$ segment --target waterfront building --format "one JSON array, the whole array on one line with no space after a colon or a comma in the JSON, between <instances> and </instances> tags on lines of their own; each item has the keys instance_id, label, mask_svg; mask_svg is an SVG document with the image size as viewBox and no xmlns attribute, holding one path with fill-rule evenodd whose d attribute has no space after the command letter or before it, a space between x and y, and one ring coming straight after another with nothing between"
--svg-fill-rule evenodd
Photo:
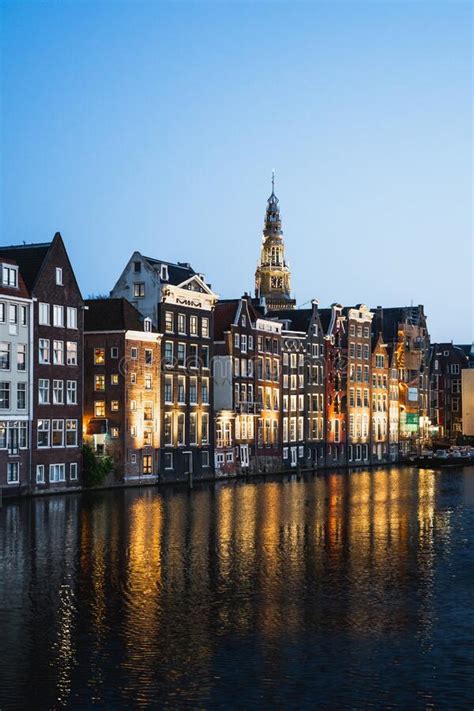
<instances>
[{"instance_id":1,"label":"waterfront building","mask_svg":"<svg viewBox=\"0 0 474 711\"><path fill-rule=\"evenodd\" d=\"M82 405L83 380L82 375L83 351L83 300L61 236L57 232L52 241L47 243L0 247L0 260L9 259L18 265L19 273L32 301L32 328L30 334L32 369L31 373L32 421L30 465L31 490L36 493L55 491L81 487Z\"/></svg>"},{"instance_id":2,"label":"waterfront building","mask_svg":"<svg viewBox=\"0 0 474 711\"><path fill-rule=\"evenodd\" d=\"M256 298L264 305L267 311L295 308L296 302L291 296L291 278L289 266L285 259L285 249L279 205L279 201L274 192L274 178L272 178L272 192L267 202L260 257L255 276L255 288Z\"/></svg>"},{"instance_id":3,"label":"waterfront building","mask_svg":"<svg viewBox=\"0 0 474 711\"><path fill-rule=\"evenodd\" d=\"M371 370L372 385L371 390L371 413L372 463L383 463L391 460L389 443L390 439L389 424L391 402L390 397L390 356L380 330L377 334L373 333L373 340Z\"/></svg>"},{"instance_id":4,"label":"waterfront building","mask_svg":"<svg viewBox=\"0 0 474 711\"><path fill-rule=\"evenodd\" d=\"M325 462L327 466L338 466L345 465L347 461L346 452L347 430L347 347L345 334L346 328L346 317L343 313L343 307L339 304L333 304L330 309L318 309L319 315L324 334L325 356L325 433L326 449Z\"/></svg>"},{"instance_id":5,"label":"waterfront building","mask_svg":"<svg viewBox=\"0 0 474 711\"><path fill-rule=\"evenodd\" d=\"M264 316L254 309L253 315L255 331L256 354L255 361L255 390L258 414L257 418L256 443L256 465L258 470L268 471L281 469L282 464L281 419L281 358L282 324Z\"/></svg>"},{"instance_id":6,"label":"waterfront building","mask_svg":"<svg viewBox=\"0 0 474 711\"><path fill-rule=\"evenodd\" d=\"M454 442L463 433L462 418L462 371L469 368L469 360L463 349L450 343L434 343L431 347L430 380L431 394L431 408L430 415L434 438Z\"/></svg>"},{"instance_id":7,"label":"waterfront building","mask_svg":"<svg viewBox=\"0 0 474 711\"><path fill-rule=\"evenodd\" d=\"M32 325L31 314L32 302L17 263L5 257L0 257L0 494L5 496L27 492L30 488L30 450L32 407Z\"/></svg>"},{"instance_id":8,"label":"waterfront building","mask_svg":"<svg viewBox=\"0 0 474 711\"><path fill-rule=\"evenodd\" d=\"M139 310L142 315L151 319L153 327L162 333L161 406L162 415L161 444L163 451L160 475L162 480L179 481L190 477L205 478L212 476L213 455L212 398L211 364L213 352L214 309L218 298L202 275L195 272L189 263L172 263L143 256L138 252L134 252L111 292L111 296L127 298Z\"/></svg>"},{"instance_id":9,"label":"waterfront building","mask_svg":"<svg viewBox=\"0 0 474 711\"><path fill-rule=\"evenodd\" d=\"M371 364L372 322L373 314L368 307L363 304L359 304L354 307L347 307L342 310L346 318L347 390L347 463L356 465L369 464L371 459L370 443L371 439L370 427L371 405L370 397L371 379Z\"/></svg>"},{"instance_id":10,"label":"waterfront building","mask_svg":"<svg viewBox=\"0 0 474 711\"><path fill-rule=\"evenodd\" d=\"M161 415L161 335L153 330L151 318L142 316L132 304L123 298L100 299L86 300L84 343L84 438L99 456L107 455L113 459L114 468L106 483L110 485L149 483L157 480L160 467Z\"/></svg>"},{"instance_id":11,"label":"waterfront building","mask_svg":"<svg viewBox=\"0 0 474 711\"><path fill-rule=\"evenodd\" d=\"M298 464L313 467L323 466L325 462L325 419L324 396L325 387L324 356L324 335L318 309L318 302L313 300L311 309L289 309L285 311L275 311L274 316L284 323L282 337L282 418L283 462L285 466L293 467ZM299 438L302 425L300 417L303 417L303 437Z\"/></svg>"},{"instance_id":12,"label":"waterfront building","mask_svg":"<svg viewBox=\"0 0 474 711\"><path fill-rule=\"evenodd\" d=\"M470 367L462 370L461 387L462 385L462 435L469 437L474 437L474 368Z\"/></svg>"},{"instance_id":13,"label":"waterfront building","mask_svg":"<svg viewBox=\"0 0 474 711\"><path fill-rule=\"evenodd\" d=\"M288 319L282 331L282 393L281 397L282 405L282 447L283 462L284 468L293 468L297 466L305 466L305 446L306 442L305 421L305 370L307 357L306 340L306 333L291 329L292 324Z\"/></svg>"},{"instance_id":14,"label":"waterfront building","mask_svg":"<svg viewBox=\"0 0 474 711\"><path fill-rule=\"evenodd\" d=\"M255 424L262 407L256 403L255 392L255 331L254 324L255 312L252 307L248 296L245 295L239 299L222 300L217 303L214 316L214 350L213 373L214 402L215 454L214 464L216 476L228 475L255 470L257 466L255 459Z\"/></svg>"},{"instance_id":15,"label":"waterfront building","mask_svg":"<svg viewBox=\"0 0 474 711\"><path fill-rule=\"evenodd\" d=\"M392 346L387 346L387 354L389 362L389 451L390 461L397 461L399 454L399 386L398 371L396 359L396 349Z\"/></svg>"},{"instance_id":16,"label":"waterfront building","mask_svg":"<svg viewBox=\"0 0 474 711\"><path fill-rule=\"evenodd\" d=\"M411 452L416 452L430 440L429 395L429 379L430 341L423 304L417 306L385 308L379 307L373 310L382 325L383 337L388 346L394 349L399 382L399 436L400 452L403 456Z\"/></svg>"}]
</instances>

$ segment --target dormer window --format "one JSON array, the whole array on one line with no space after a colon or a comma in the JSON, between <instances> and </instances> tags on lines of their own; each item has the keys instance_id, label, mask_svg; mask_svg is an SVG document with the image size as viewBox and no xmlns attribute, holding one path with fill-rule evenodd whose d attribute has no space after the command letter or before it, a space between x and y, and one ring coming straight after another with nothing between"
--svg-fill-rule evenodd
<instances>
[{"instance_id":1,"label":"dormer window","mask_svg":"<svg viewBox=\"0 0 474 711\"><path fill-rule=\"evenodd\" d=\"M144 319L144 331L147 332L151 332L152 330L152 322L151 318L148 317Z\"/></svg>"},{"instance_id":2,"label":"dormer window","mask_svg":"<svg viewBox=\"0 0 474 711\"><path fill-rule=\"evenodd\" d=\"M55 271L56 273L56 285L63 285L63 272L62 268L57 267Z\"/></svg>"},{"instance_id":3,"label":"dormer window","mask_svg":"<svg viewBox=\"0 0 474 711\"><path fill-rule=\"evenodd\" d=\"M162 281L168 281L169 277L168 270L168 266L163 264L161 266L160 273L160 277Z\"/></svg>"},{"instance_id":4,"label":"dormer window","mask_svg":"<svg viewBox=\"0 0 474 711\"><path fill-rule=\"evenodd\" d=\"M13 266L2 264L2 284L7 287L16 288L18 287L18 268Z\"/></svg>"}]
</instances>

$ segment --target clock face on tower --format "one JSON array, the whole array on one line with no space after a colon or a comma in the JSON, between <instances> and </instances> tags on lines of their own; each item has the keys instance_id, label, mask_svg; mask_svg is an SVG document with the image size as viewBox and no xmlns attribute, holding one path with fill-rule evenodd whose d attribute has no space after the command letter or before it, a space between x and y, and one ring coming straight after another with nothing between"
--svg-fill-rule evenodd
<instances>
[{"instance_id":1,"label":"clock face on tower","mask_svg":"<svg viewBox=\"0 0 474 711\"><path fill-rule=\"evenodd\" d=\"M275 289L282 289L283 285L283 278L280 276L272 276L271 279L271 287Z\"/></svg>"}]
</instances>

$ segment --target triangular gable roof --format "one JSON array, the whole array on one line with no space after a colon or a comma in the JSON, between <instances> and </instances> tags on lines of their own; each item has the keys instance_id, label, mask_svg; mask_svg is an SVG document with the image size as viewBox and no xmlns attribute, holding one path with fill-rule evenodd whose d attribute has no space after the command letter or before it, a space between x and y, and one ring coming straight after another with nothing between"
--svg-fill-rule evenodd
<instances>
[{"instance_id":1,"label":"triangular gable roof","mask_svg":"<svg viewBox=\"0 0 474 711\"><path fill-rule=\"evenodd\" d=\"M60 243L65 255L74 281L79 293L81 292L65 246L61 234L56 232L51 242L26 245L15 245L7 247L0 247L0 256L4 256L14 260L18 265L25 284L32 295L36 285L46 262L47 255L55 244Z\"/></svg>"},{"instance_id":2,"label":"triangular gable roof","mask_svg":"<svg viewBox=\"0 0 474 711\"><path fill-rule=\"evenodd\" d=\"M233 300L219 301L216 305L214 315L214 339L221 342L224 338L224 333L230 330L231 325L235 323L237 313L239 309L240 299L231 299Z\"/></svg>"},{"instance_id":3,"label":"triangular gable roof","mask_svg":"<svg viewBox=\"0 0 474 711\"><path fill-rule=\"evenodd\" d=\"M24 245L15 245L4 247L0 247L0 257L5 257L14 261L18 266L25 284L31 294L46 256L52 243L44 243Z\"/></svg>"},{"instance_id":4,"label":"triangular gable roof","mask_svg":"<svg viewBox=\"0 0 474 711\"><path fill-rule=\"evenodd\" d=\"M199 275L195 273L184 281L175 285L180 288L192 290L190 287L193 283L197 284L201 288L195 291L200 291L201 293L205 293L211 296L216 296L216 295L203 280Z\"/></svg>"}]
</instances>

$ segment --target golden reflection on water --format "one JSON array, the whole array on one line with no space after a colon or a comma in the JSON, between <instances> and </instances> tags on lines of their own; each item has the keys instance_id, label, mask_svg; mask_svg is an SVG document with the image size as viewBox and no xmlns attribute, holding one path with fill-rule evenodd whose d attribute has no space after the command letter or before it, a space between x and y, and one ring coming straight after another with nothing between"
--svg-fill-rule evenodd
<instances>
[{"instance_id":1,"label":"golden reflection on water","mask_svg":"<svg viewBox=\"0 0 474 711\"><path fill-rule=\"evenodd\" d=\"M110 606L106 585L121 586L123 607L118 621L124 641L121 683L131 704L144 703L143 690L153 685L156 666L164 665L170 682L176 689L177 706L182 688L197 684L201 690L211 683L206 676L212 660L216 636L227 634L237 643L255 631L270 645L284 635L287 640L302 632L307 614L323 620L336 609L344 626L358 635L368 635L394 624L403 626L413 610L400 606L381 614L388 585L401 585L416 561L429 599L431 594L435 519L436 476L433 472L394 468L312 477L305 481L274 481L255 483L224 483L190 492L145 491L127 493L123 512L103 507L82 516L80 564L91 585L90 607L98 651L107 632L106 616ZM68 617L64 615L63 641L67 669L70 640L67 633ZM99 658L93 668L96 698L100 698ZM422 610L422 624L428 629L432 623L428 604ZM320 597L329 584L334 588L334 600Z\"/></svg>"}]
</instances>

